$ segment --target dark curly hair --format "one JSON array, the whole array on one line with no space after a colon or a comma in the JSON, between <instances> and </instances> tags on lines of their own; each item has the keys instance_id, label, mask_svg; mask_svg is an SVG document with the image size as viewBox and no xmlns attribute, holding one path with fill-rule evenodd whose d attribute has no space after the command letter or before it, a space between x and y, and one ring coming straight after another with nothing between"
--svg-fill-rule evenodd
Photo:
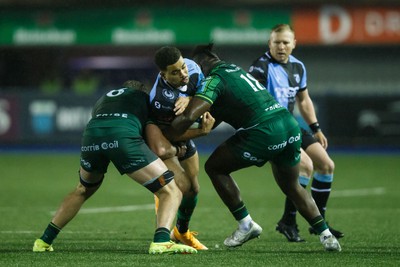
<instances>
[{"instance_id":1,"label":"dark curly hair","mask_svg":"<svg viewBox=\"0 0 400 267\"><path fill-rule=\"evenodd\" d=\"M179 49L175 47L169 46L165 46L156 51L154 58L155 63L161 71L162 70L166 70L167 66L171 65L177 62L182 55Z\"/></svg>"},{"instance_id":2,"label":"dark curly hair","mask_svg":"<svg viewBox=\"0 0 400 267\"><path fill-rule=\"evenodd\" d=\"M218 58L218 56L213 52L213 48L214 44L212 43L207 44L209 45L200 45L196 46L192 53L192 56L193 58L200 55L200 54L204 54L210 57L214 58Z\"/></svg>"},{"instance_id":3,"label":"dark curly hair","mask_svg":"<svg viewBox=\"0 0 400 267\"><path fill-rule=\"evenodd\" d=\"M128 80L123 83L123 87L132 89L142 91L146 93L149 93L149 89L141 82L136 80Z\"/></svg>"}]
</instances>

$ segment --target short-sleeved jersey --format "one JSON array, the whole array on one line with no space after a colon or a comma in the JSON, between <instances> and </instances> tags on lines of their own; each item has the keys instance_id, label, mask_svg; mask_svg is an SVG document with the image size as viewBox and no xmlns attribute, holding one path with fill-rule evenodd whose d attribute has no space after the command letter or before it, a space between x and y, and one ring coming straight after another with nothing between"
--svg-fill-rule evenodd
<instances>
[{"instance_id":1,"label":"short-sleeved jersey","mask_svg":"<svg viewBox=\"0 0 400 267\"><path fill-rule=\"evenodd\" d=\"M178 97L183 96L193 96L200 85L202 79L204 79L204 76L199 66L193 61L184 57L184 61L188 69L189 80L188 84L179 88L174 88L158 74L157 78L154 84L150 93L150 116L152 121L159 125L169 125L175 117L175 113L173 110L175 107L175 103Z\"/></svg>"},{"instance_id":2,"label":"short-sleeved jersey","mask_svg":"<svg viewBox=\"0 0 400 267\"><path fill-rule=\"evenodd\" d=\"M277 62L271 55L269 51L253 62L249 69L249 73L265 86L271 94L280 104L288 109L292 114L294 107L296 94L300 91L307 89L307 80L306 69L303 63L290 54L287 64Z\"/></svg>"},{"instance_id":3,"label":"short-sleeved jersey","mask_svg":"<svg viewBox=\"0 0 400 267\"><path fill-rule=\"evenodd\" d=\"M207 77L202 83L201 87L197 92L195 96L203 99L211 104L211 113L217 121L224 121L236 129L243 128L248 128L256 125L273 117L277 112L288 111L278 103L271 95L262 84L258 82L255 78L236 65L224 63L222 60L217 66L213 68Z\"/></svg>"},{"instance_id":4,"label":"short-sleeved jersey","mask_svg":"<svg viewBox=\"0 0 400 267\"><path fill-rule=\"evenodd\" d=\"M130 128L132 125L138 128L142 133L143 126L146 122L148 118L149 104L149 97L145 92L129 88L119 88L121 89L112 90L100 98L96 103L92 111L92 118L87 127L91 127L94 123L96 126L107 127L126 127Z\"/></svg>"}]
</instances>

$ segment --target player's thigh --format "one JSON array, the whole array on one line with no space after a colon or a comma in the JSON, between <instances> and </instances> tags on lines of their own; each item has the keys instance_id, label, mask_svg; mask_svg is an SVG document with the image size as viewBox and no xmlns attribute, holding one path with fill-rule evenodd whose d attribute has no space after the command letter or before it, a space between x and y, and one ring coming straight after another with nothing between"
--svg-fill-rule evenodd
<instances>
[{"instance_id":1,"label":"player's thigh","mask_svg":"<svg viewBox=\"0 0 400 267\"><path fill-rule=\"evenodd\" d=\"M176 156L171 158L163 160L168 169L174 172L174 179L176 183L183 193L189 190L190 186L190 181L186 175L186 174L179 161Z\"/></svg>"},{"instance_id":2,"label":"player's thigh","mask_svg":"<svg viewBox=\"0 0 400 267\"><path fill-rule=\"evenodd\" d=\"M126 174L135 181L142 185L149 181L150 181L157 178L161 176L166 172L169 171L167 167L161 159L157 158L157 159L151 162L147 165L141 168L129 173Z\"/></svg>"},{"instance_id":3,"label":"player's thigh","mask_svg":"<svg viewBox=\"0 0 400 267\"><path fill-rule=\"evenodd\" d=\"M157 125L153 124L147 124L145 128L146 141L151 150L155 152L157 156L158 156L162 159L165 159L170 157L167 152L171 146L171 144L166 138L163 134L161 130Z\"/></svg>"},{"instance_id":4,"label":"player's thigh","mask_svg":"<svg viewBox=\"0 0 400 267\"><path fill-rule=\"evenodd\" d=\"M310 178L313 172L313 162L312 160L303 149L301 149L301 153L300 168L300 175L303 176L308 177Z\"/></svg>"},{"instance_id":5,"label":"player's thigh","mask_svg":"<svg viewBox=\"0 0 400 267\"><path fill-rule=\"evenodd\" d=\"M287 194L291 195L301 187L298 181L299 167L300 163L292 166L284 165L280 165L273 162L271 162L271 165L274 177L276 182L284 193Z\"/></svg>"},{"instance_id":6,"label":"player's thigh","mask_svg":"<svg viewBox=\"0 0 400 267\"><path fill-rule=\"evenodd\" d=\"M230 173L240 169L254 165L254 162L248 161L241 156L244 153L237 147L235 147L235 142L224 142L216 148L207 160L205 164L205 170L208 175L223 174L230 174Z\"/></svg>"},{"instance_id":7,"label":"player's thigh","mask_svg":"<svg viewBox=\"0 0 400 267\"><path fill-rule=\"evenodd\" d=\"M305 151L307 154L311 159L313 163L314 169L324 174L331 173L333 172L334 168L334 163L332 159L330 157L327 152L322 146L321 144L317 142L312 144L307 147Z\"/></svg>"},{"instance_id":8,"label":"player's thigh","mask_svg":"<svg viewBox=\"0 0 400 267\"><path fill-rule=\"evenodd\" d=\"M94 184L100 181L104 178L104 173L94 172L89 172L81 167L80 166L79 174L81 179L82 179L88 183L93 184Z\"/></svg>"},{"instance_id":9,"label":"player's thigh","mask_svg":"<svg viewBox=\"0 0 400 267\"><path fill-rule=\"evenodd\" d=\"M182 161L180 161L180 163L186 174L192 183L197 183L197 179L199 172L199 156L197 152L195 154L188 158Z\"/></svg>"}]
</instances>

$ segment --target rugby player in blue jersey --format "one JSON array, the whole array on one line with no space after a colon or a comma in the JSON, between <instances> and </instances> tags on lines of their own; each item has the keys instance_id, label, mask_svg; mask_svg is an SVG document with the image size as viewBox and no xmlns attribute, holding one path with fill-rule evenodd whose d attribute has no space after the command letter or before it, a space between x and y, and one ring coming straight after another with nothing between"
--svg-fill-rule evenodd
<instances>
[{"instance_id":1,"label":"rugby player in blue jersey","mask_svg":"<svg viewBox=\"0 0 400 267\"><path fill-rule=\"evenodd\" d=\"M204 76L200 68L194 61L182 57L180 50L172 46L165 46L156 51L155 57L155 62L160 71L150 92L150 112L151 120L146 127L146 138L150 148L154 151L175 174L175 180L183 194L182 202L178 210L176 225L171 233L172 239L193 247L200 251L209 249L196 238L197 232L189 231L189 223L198 201L199 185L198 179L199 169L199 156L195 145L191 138L207 134L211 130L212 124L201 123L201 128L192 130L187 132L193 132L191 137L187 136L185 140L171 142L162 134L162 130L169 125L175 117L183 112L189 102L190 98L194 95L201 83ZM202 119L209 121L214 119L207 113Z\"/></svg>"},{"instance_id":2,"label":"rugby player in blue jersey","mask_svg":"<svg viewBox=\"0 0 400 267\"><path fill-rule=\"evenodd\" d=\"M310 128L312 133L305 129L302 129L302 136L301 157L299 181L304 188L308 185L312 177L311 192L321 214L325 219L325 213L328 200L331 190L335 165L333 161L329 156L326 150L328 146L328 142L319 125L313 104L307 89L307 75L305 65L291 54L296 44L294 32L288 24L279 24L272 29L268 43L269 49L266 53L254 61L250 67L249 71L260 83L264 85L275 99L292 113L296 102L299 110L303 118ZM289 198L286 198L284 212L282 217L276 226L276 230L283 234L290 242L300 242L305 240L300 237L296 219L296 207ZM329 226L330 230L335 237L340 238L345 235L341 232ZM310 228L310 233L315 234L314 229Z\"/></svg>"}]
</instances>

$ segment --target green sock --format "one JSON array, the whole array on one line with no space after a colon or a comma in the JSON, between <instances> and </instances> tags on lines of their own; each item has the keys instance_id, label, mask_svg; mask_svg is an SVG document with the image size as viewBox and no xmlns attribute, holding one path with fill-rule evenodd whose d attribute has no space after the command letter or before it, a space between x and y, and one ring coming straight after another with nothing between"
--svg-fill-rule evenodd
<instances>
[{"instance_id":1,"label":"green sock","mask_svg":"<svg viewBox=\"0 0 400 267\"><path fill-rule=\"evenodd\" d=\"M312 228L319 234L321 234L324 230L328 229L328 227L324 218L320 215L309 221L309 222Z\"/></svg>"},{"instance_id":2,"label":"green sock","mask_svg":"<svg viewBox=\"0 0 400 267\"><path fill-rule=\"evenodd\" d=\"M170 241L170 232L167 228L161 227L159 228L157 228L154 235L153 242L166 242Z\"/></svg>"},{"instance_id":3,"label":"green sock","mask_svg":"<svg viewBox=\"0 0 400 267\"><path fill-rule=\"evenodd\" d=\"M60 228L51 222L47 227L44 232L40 239L41 239L48 244L52 244L54 240L57 236L58 234L61 230L61 228Z\"/></svg>"},{"instance_id":4,"label":"green sock","mask_svg":"<svg viewBox=\"0 0 400 267\"><path fill-rule=\"evenodd\" d=\"M235 218L238 222L239 221L244 218L249 214L245 205L242 200L238 205L232 208L230 208L230 210L232 214Z\"/></svg>"},{"instance_id":5,"label":"green sock","mask_svg":"<svg viewBox=\"0 0 400 267\"><path fill-rule=\"evenodd\" d=\"M178 230L180 233L184 233L188 231L189 227L189 223L194 210L197 204L198 200L197 194L196 196L192 197L183 197L177 213L177 223L176 223Z\"/></svg>"}]
</instances>

